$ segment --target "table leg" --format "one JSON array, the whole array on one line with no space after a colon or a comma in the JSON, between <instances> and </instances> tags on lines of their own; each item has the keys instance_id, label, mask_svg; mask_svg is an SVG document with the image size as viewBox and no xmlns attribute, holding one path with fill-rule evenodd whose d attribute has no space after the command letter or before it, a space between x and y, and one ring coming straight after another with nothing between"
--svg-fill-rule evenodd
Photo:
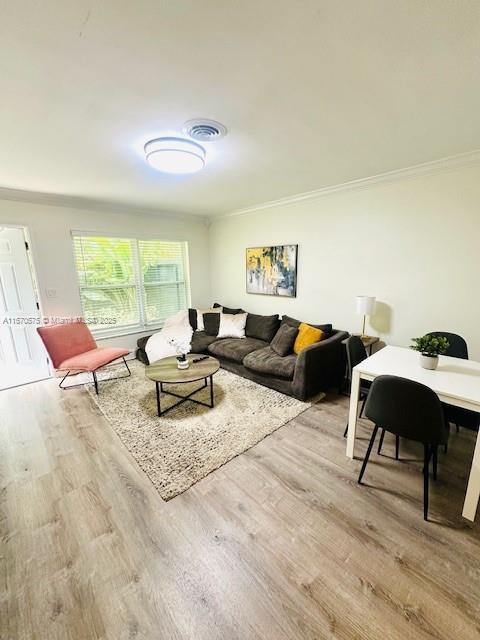
<instances>
[{"instance_id":1,"label":"table leg","mask_svg":"<svg viewBox=\"0 0 480 640\"><path fill-rule=\"evenodd\" d=\"M347 457L352 458L354 457L354 452L355 436L360 390L360 373L353 368L352 374L349 409L349 419L347 437L347 444L346 453Z\"/></svg>"},{"instance_id":2,"label":"table leg","mask_svg":"<svg viewBox=\"0 0 480 640\"><path fill-rule=\"evenodd\" d=\"M160 387L159 382L156 382L156 386L157 406L157 411L159 418L161 415L160 394Z\"/></svg>"},{"instance_id":3,"label":"table leg","mask_svg":"<svg viewBox=\"0 0 480 640\"><path fill-rule=\"evenodd\" d=\"M210 376L210 404L212 409L214 407L214 403L213 384L213 376Z\"/></svg>"},{"instance_id":4,"label":"table leg","mask_svg":"<svg viewBox=\"0 0 480 640\"><path fill-rule=\"evenodd\" d=\"M480 430L477 435L476 444L469 477L462 515L465 518L473 522L474 521L480 496Z\"/></svg>"}]
</instances>

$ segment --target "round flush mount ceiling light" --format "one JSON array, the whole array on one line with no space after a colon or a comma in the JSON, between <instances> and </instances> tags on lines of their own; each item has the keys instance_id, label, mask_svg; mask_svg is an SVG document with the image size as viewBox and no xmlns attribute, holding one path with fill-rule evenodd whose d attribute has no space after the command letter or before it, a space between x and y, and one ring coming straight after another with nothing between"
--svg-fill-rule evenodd
<instances>
[{"instance_id":1,"label":"round flush mount ceiling light","mask_svg":"<svg viewBox=\"0 0 480 640\"><path fill-rule=\"evenodd\" d=\"M146 160L152 167L159 171L172 174L187 174L196 172L202 169L205 165L206 152L202 146L195 142L181 138L173 137L162 137L151 140L145 144L144 148Z\"/></svg>"}]
</instances>

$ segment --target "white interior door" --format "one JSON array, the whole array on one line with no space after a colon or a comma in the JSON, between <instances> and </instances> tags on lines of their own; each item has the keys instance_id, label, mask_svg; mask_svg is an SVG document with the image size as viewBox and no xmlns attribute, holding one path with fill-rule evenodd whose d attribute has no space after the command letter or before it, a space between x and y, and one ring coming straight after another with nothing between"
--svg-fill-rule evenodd
<instances>
[{"instance_id":1,"label":"white interior door","mask_svg":"<svg viewBox=\"0 0 480 640\"><path fill-rule=\"evenodd\" d=\"M0 227L0 390L46 378L49 374L47 358L36 329L39 324L39 312L27 252L23 229Z\"/></svg>"}]
</instances>

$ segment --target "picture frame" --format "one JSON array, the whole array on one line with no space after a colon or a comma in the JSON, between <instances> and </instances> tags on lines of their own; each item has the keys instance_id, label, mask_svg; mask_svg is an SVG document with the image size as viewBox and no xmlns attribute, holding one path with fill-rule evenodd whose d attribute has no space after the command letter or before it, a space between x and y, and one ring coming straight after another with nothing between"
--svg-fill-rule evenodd
<instances>
[{"instance_id":1,"label":"picture frame","mask_svg":"<svg viewBox=\"0 0 480 640\"><path fill-rule=\"evenodd\" d=\"M298 244L285 244L246 248L246 293L260 295L270 295L282 297L296 297L297 285Z\"/></svg>"}]
</instances>

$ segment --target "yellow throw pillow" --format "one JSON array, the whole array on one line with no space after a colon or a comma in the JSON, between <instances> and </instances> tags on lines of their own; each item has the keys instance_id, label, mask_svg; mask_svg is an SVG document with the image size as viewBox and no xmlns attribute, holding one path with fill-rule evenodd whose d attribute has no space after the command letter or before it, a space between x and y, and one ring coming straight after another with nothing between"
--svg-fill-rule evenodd
<instances>
[{"instance_id":1,"label":"yellow throw pillow","mask_svg":"<svg viewBox=\"0 0 480 640\"><path fill-rule=\"evenodd\" d=\"M302 350L311 345L321 341L324 336L324 332L321 330L302 322L299 326L299 331L294 344L294 353L299 354Z\"/></svg>"}]
</instances>

